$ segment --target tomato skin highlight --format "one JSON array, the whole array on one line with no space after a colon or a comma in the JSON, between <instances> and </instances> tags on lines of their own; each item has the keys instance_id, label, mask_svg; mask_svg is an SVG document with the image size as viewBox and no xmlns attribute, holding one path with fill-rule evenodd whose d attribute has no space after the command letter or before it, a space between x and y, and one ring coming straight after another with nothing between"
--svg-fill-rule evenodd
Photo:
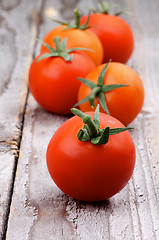
<instances>
[{"instance_id":1,"label":"tomato skin highlight","mask_svg":"<svg viewBox=\"0 0 159 240\"><path fill-rule=\"evenodd\" d=\"M115 135L111 135L107 144L101 145L94 145L90 142L82 142L78 140L77 135L78 132L84 125L81 119L76 116L66 121L55 133L48 144L46 159L47 157L47 164L49 172L53 180L62 191L71 197L79 200L88 201L99 201L107 199L111 197L121 190L127 183L132 175L135 164L135 149L133 141L129 132L127 131ZM109 125L110 128L123 127L123 124L116 119L103 113L100 113L100 127L104 128ZM94 112L88 112L89 115L93 116Z\"/></svg>"},{"instance_id":2,"label":"tomato skin highlight","mask_svg":"<svg viewBox=\"0 0 159 240\"><path fill-rule=\"evenodd\" d=\"M53 39L54 37L59 36L62 40L65 38L67 38L66 49L68 49L76 47L80 47L87 48L92 50L94 51L82 50L85 54L86 54L92 59L96 66L101 64L103 59L103 48L101 43L97 36L91 31L89 29L83 30L77 29L73 29L63 30L67 27L64 25L57 27L52 30L48 33L46 35L43 40L46 43L54 48L55 46ZM46 47L42 45L41 48L41 53L43 53L47 51Z\"/></svg>"},{"instance_id":3,"label":"tomato skin highlight","mask_svg":"<svg viewBox=\"0 0 159 240\"><path fill-rule=\"evenodd\" d=\"M117 62L126 63L130 57L133 51L134 47L134 38L132 30L128 23L125 20L118 16L99 13L94 13L90 15L90 20L88 26L94 25L89 29L92 31L97 35L103 45L104 53L103 63L107 62L111 59L112 61ZM85 16L81 18L81 24L85 23L88 16Z\"/></svg>"},{"instance_id":4,"label":"tomato skin highlight","mask_svg":"<svg viewBox=\"0 0 159 240\"><path fill-rule=\"evenodd\" d=\"M127 65L120 63L110 62L104 80L104 85L115 84L125 84L129 85L129 86L116 89L109 92L105 93L105 97L110 115L116 118L120 121L126 126L135 119L141 110L144 100L144 87L141 79L137 73ZM106 64L102 64L89 73L85 78L97 84L100 73ZM78 102L80 101L90 94L91 89L82 83L79 90L78 97ZM93 109L90 105L89 101L79 105L80 111L94 111L97 104L100 104L96 96L95 101L95 106ZM105 112L101 106L100 108L100 112Z\"/></svg>"},{"instance_id":5,"label":"tomato skin highlight","mask_svg":"<svg viewBox=\"0 0 159 240\"><path fill-rule=\"evenodd\" d=\"M36 101L45 109L48 111L59 114L66 114L70 113L70 109L77 101L77 96L79 88L81 83L77 79L77 77L83 77L96 67L93 62L86 54L79 51L71 52L73 55L73 60L67 62L60 57L52 57L41 60L36 64L38 57L34 60L30 68L29 75L29 88Z\"/></svg>"}]
</instances>

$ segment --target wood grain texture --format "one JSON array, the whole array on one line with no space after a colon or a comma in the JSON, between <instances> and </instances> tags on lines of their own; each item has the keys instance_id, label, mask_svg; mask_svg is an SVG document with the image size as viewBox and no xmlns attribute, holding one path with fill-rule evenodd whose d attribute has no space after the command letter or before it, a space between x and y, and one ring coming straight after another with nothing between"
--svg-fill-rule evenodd
<instances>
[{"instance_id":1,"label":"wood grain texture","mask_svg":"<svg viewBox=\"0 0 159 240\"><path fill-rule=\"evenodd\" d=\"M28 89L27 84L27 79L28 71L32 58L35 42L35 37L37 33L37 27L39 23L38 16L41 5L41 1L26 1L22 1L16 0L14 1L1 1L0 6L0 236L3 236L6 226L7 216L11 199L12 189L17 160L23 122L24 112Z\"/></svg>"},{"instance_id":2,"label":"wood grain texture","mask_svg":"<svg viewBox=\"0 0 159 240\"><path fill-rule=\"evenodd\" d=\"M159 99L158 95L159 87L158 79L159 71L158 65L159 55L159 35L157 22L159 22L159 2L154 0L153 4L147 0L119 1L108 1L111 3L120 3L119 7L125 7L132 12L132 16L122 16L128 21L132 28L135 36L135 50L128 64L140 75L143 80L145 88L145 102L142 111L134 122L130 125L136 128L132 134L135 143L137 158L135 170L133 176L126 187L119 193L107 201L92 204L74 200L62 193L56 186L51 179L48 173L45 158L47 145L52 135L57 129L68 117L51 114L40 108L31 95L29 95L25 116L24 126L19 158L10 213L6 238L8 240L24 239L28 240L41 239L64 239L90 240L94 239L127 240L143 240L155 240L159 239L159 157L159 131L158 127L159 119ZM50 6L54 7L57 18L71 20L71 11L76 5L81 8L84 7L87 12L86 5L94 6L94 1L70 1L64 0L52 2L48 0L45 4L43 12ZM50 29L56 25L44 18L40 26L38 35L41 37ZM38 44L35 51L37 55L40 48ZM7 63L13 69L12 61ZM9 153L4 152L4 156L7 157ZM8 54L14 54L10 50ZM10 34L15 35L12 31Z\"/></svg>"}]
</instances>

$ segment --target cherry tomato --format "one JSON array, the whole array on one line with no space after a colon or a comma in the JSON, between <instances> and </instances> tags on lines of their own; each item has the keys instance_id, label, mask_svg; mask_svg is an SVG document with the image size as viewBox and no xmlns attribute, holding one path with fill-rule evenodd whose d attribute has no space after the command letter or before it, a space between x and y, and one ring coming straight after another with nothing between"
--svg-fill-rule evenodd
<instances>
[{"instance_id":1,"label":"cherry tomato","mask_svg":"<svg viewBox=\"0 0 159 240\"><path fill-rule=\"evenodd\" d=\"M144 99L144 87L141 79L137 73L132 69L124 64L120 63L110 62L104 77L104 85L119 84L124 84L128 86L112 90L108 92L104 93L104 96L110 115L116 118L120 121L125 125L127 125L134 120L140 111L143 105ZM97 84L99 76L101 72L107 64L102 64L89 73L85 78ZM91 90L89 87L82 83L78 95L78 102L79 102L90 94ZM91 107L89 100L78 107L83 111L92 111L95 109ZM95 99L95 107L99 103L98 96ZM100 111L105 112L101 106Z\"/></svg>"},{"instance_id":2,"label":"cherry tomato","mask_svg":"<svg viewBox=\"0 0 159 240\"><path fill-rule=\"evenodd\" d=\"M119 192L128 182L132 175L135 164L135 147L131 136L128 131L122 132L114 135L110 135L107 143L102 145L94 145L89 141L85 142L81 141L77 138L77 134L84 124L80 118L76 116L74 116L63 124L54 134L49 143L47 150L47 164L49 172L53 180L62 191L71 197L79 200L88 201L99 201L107 199ZM109 126L112 128L123 128L124 125L116 119L104 113L100 113L100 129ZM92 118L94 114L93 112L87 112Z\"/></svg>"},{"instance_id":3,"label":"cherry tomato","mask_svg":"<svg viewBox=\"0 0 159 240\"><path fill-rule=\"evenodd\" d=\"M66 38L67 36L67 42L66 47L67 49L75 47L80 47L87 48L92 50L94 51L81 50L84 52L92 59L96 66L102 63L103 57L103 48L100 41L96 35L91 31L89 29L85 29L85 30L70 28L72 29L63 30L67 27L64 25L57 27L52 30L45 36L43 41L53 47L54 47L53 37L58 36L62 39ZM41 53L44 53L46 50L45 46L42 46L41 49Z\"/></svg>"},{"instance_id":4,"label":"cherry tomato","mask_svg":"<svg viewBox=\"0 0 159 240\"><path fill-rule=\"evenodd\" d=\"M66 114L70 113L70 109L77 101L77 96L80 85L80 83L77 79L78 76L83 76L83 77L96 67L93 62L86 54L79 51L75 51L70 54L73 54L73 58L72 61L66 61L61 57L51 57L43 59L37 62L38 56L33 62L30 68L29 77L29 87L32 94L37 102L45 109L51 112L62 114Z\"/></svg>"},{"instance_id":5,"label":"cherry tomato","mask_svg":"<svg viewBox=\"0 0 159 240\"><path fill-rule=\"evenodd\" d=\"M117 62L126 63L130 57L132 53L134 46L134 40L133 33L130 26L128 24L125 20L118 16L101 13L95 13L91 14L88 26L94 25L90 28L91 31L97 35L103 45L104 53L103 63L108 62L111 58L113 62ZM85 23L88 16L85 16L81 18L81 24Z\"/></svg>"}]
</instances>

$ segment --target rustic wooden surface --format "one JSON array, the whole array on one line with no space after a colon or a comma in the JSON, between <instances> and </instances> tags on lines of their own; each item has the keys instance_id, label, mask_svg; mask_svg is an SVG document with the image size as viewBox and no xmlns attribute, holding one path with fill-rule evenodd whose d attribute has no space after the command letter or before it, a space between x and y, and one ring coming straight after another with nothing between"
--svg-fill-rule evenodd
<instances>
[{"instance_id":1,"label":"rustic wooden surface","mask_svg":"<svg viewBox=\"0 0 159 240\"><path fill-rule=\"evenodd\" d=\"M55 24L45 18L44 13L48 7L55 7L55 17L61 20L72 20L72 10L76 6L87 10L86 6L93 6L96 1L60 0L1 0L0 5L0 234L0 238L10 240L24 239L28 240L59 239L68 239L87 240L91 239L132 240L136 239L153 240L159 239L159 129L159 69L158 65L159 59L159 33L158 29L159 15L159 0L145 0L138 1L118 0L109 2L119 4L119 9L125 8L132 12L132 16L122 16L128 21L132 28L135 36L135 50L128 63L141 77L144 83L146 96L143 109L135 121L130 125L136 128L132 134L136 145L137 159L135 170L133 176L126 187L117 195L106 201L94 204L77 201L65 195L55 186L48 173L45 158L47 145L51 137L58 127L65 121L68 117L51 114L40 108L28 91L27 83L28 79L28 70L32 60L40 49L35 40L36 36L43 37Z\"/></svg>"}]
</instances>

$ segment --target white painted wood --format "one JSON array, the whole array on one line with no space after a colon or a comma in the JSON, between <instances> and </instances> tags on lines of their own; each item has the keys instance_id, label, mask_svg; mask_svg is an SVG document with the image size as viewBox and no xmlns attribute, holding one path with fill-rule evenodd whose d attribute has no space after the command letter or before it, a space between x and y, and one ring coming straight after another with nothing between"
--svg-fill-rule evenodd
<instances>
[{"instance_id":1,"label":"white painted wood","mask_svg":"<svg viewBox=\"0 0 159 240\"><path fill-rule=\"evenodd\" d=\"M125 7L132 12L132 16L122 16L129 22L133 29L135 36L135 50L128 64L137 71L143 80L145 88L146 97L143 109L135 121L131 124L135 129L132 134L136 147L137 160L135 170L133 176L126 187L119 193L110 199L99 203L87 203L74 200L62 193L56 186L51 179L47 170L45 157L47 145L52 135L57 129L68 117L51 114L40 108L31 95L29 95L25 117L24 128L17 168L14 190L8 224L6 239L9 240L24 239L28 240L33 239L75 239L80 240L105 239L116 240L120 239L125 240L148 240L150 239L155 240L159 239L159 160L159 131L158 127L159 119L159 96L158 98L159 86L158 80L159 72L158 64L159 58L159 45L158 41L159 37L158 27L159 17L159 5L158 0L153 0L153 4L147 0L138 1L136 0L130 1L126 0L120 1L111 1L111 3L120 3L121 7ZM75 6L75 1L46 1L44 12L47 7L53 6L56 10L59 17L62 11L62 16L68 19L70 18L70 9ZM44 22L41 23L39 35L41 37L51 28L52 23L44 18ZM79 7L85 6L89 3L93 6L93 0L87 2L81 0L78 4ZM38 54L39 45L36 50L36 54Z\"/></svg>"},{"instance_id":2,"label":"white painted wood","mask_svg":"<svg viewBox=\"0 0 159 240\"><path fill-rule=\"evenodd\" d=\"M41 1L19 1L20 0L9 1L5 0L0 2L0 239L3 235L6 227L6 223L10 202L10 197L12 189L13 180L18 153L18 147L20 140L22 123L27 92L27 83L28 71L32 58L33 50L35 42L35 37L37 32L38 20L38 16L41 5Z\"/></svg>"}]
</instances>

